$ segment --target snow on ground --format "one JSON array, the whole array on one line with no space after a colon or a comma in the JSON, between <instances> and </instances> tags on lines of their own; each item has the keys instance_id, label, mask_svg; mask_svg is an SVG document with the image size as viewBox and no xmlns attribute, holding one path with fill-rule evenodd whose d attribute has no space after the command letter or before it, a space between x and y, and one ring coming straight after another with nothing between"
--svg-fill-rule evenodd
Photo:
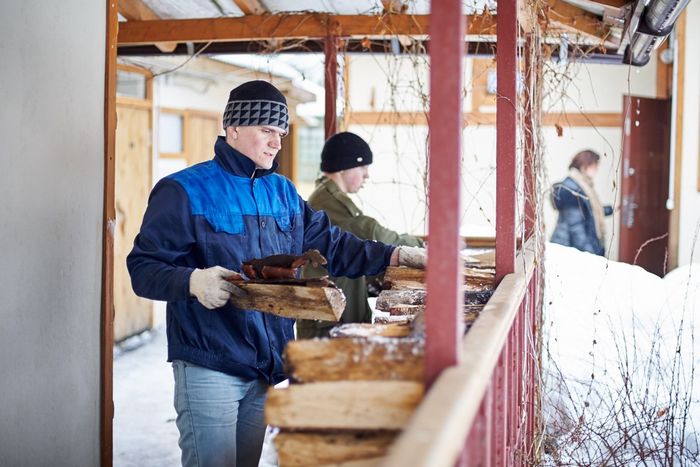
<instances>
[{"instance_id":1,"label":"snow on ground","mask_svg":"<svg viewBox=\"0 0 700 467\"><path fill-rule=\"evenodd\" d=\"M162 324L155 329L128 340L123 344L115 348L113 383L115 415L113 425L113 459L115 467L170 467L180 465L180 450L178 446L178 431L175 423L176 413L173 406L174 384L171 364L166 361L167 355L165 328ZM277 465L275 452L270 441L266 439L261 458L260 467L272 467Z\"/></svg>"},{"instance_id":2,"label":"snow on ground","mask_svg":"<svg viewBox=\"0 0 700 467\"><path fill-rule=\"evenodd\" d=\"M698 361L695 340L695 315L700 309L700 269L682 268L662 279L638 267L612 261L555 244L547 244L545 264L545 286L543 336L544 417L548 435L544 444L550 464L577 465L687 465L698 462L698 447L695 423L700 423L700 384L694 383L693 374Z\"/></svg>"}]
</instances>

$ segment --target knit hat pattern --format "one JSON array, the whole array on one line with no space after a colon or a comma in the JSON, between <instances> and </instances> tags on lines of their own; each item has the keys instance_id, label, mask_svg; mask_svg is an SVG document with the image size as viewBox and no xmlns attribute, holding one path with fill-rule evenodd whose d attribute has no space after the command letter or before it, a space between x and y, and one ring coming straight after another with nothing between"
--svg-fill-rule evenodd
<instances>
[{"instance_id":1,"label":"knit hat pattern","mask_svg":"<svg viewBox=\"0 0 700 467\"><path fill-rule=\"evenodd\" d=\"M281 129L286 132L289 126L288 109L284 95L270 83L260 80L247 82L233 89L230 93L229 99L224 112L223 121L223 129L232 126L273 126Z\"/></svg>"},{"instance_id":2,"label":"knit hat pattern","mask_svg":"<svg viewBox=\"0 0 700 467\"><path fill-rule=\"evenodd\" d=\"M368 165L372 163L372 152L368 144L359 136L350 132L340 132L330 137L325 143L321 155L321 171L331 173L349 169L356 167Z\"/></svg>"}]
</instances>

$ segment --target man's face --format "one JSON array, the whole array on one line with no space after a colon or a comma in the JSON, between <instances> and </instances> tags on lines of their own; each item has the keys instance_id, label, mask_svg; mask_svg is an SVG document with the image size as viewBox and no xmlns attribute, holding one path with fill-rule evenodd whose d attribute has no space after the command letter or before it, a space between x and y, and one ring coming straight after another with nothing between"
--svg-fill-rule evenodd
<instances>
[{"instance_id":1,"label":"man's face","mask_svg":"<svg viewBox=\"0 0 700 467\"><path fill-rule=\"evenodd\" d=\"M246 126L244 127L228 127L226 132L227 134L227 141L230 145L253 161L258 169L269 169L273 166L274 159L281 147L281 138L287 134L282 129L272 126Z\"/></svg>"},{"instance_id":2,"label":"man's face","mask_svg":"<svg viewBox=\"0 0 700 467\"><path fill-rule=\"evenodd\" d=\"M362 187L365 180L369 178L368 165L356 167L342 171L341 176L346 193L357 193Z\"/></svg>"}]
</instances>

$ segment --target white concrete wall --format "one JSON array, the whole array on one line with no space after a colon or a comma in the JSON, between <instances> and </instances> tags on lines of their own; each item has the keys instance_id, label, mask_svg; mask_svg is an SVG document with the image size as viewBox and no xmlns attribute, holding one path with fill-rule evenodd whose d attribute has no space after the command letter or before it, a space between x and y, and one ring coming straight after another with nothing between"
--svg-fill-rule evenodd
<instances>
[{"instance_id":1,"label":"white concrete wall","mask_svg":"<svg viewBox=\"0 0 700 467\"><path fill-rule=\"evenodd\" d=\"M101 241L103 190L103 151L105 31L106 2L24 0L20 2L5 1L0 4L0 142L0 296L0 466L98 466L99 460Z\"/></svg>"},{"instance_id":2,"label":"white concrete wall","mask_svg":"<svg viewBox=\"0 0 700 467\"><path fill-rule=\"evenodd\" d=\"M679 239L679 265L700 262L700 241L698 237L698 230L700 226L700 193L698 189L698 176L700 153L700 30L697 26L700 22L700 1L689 2L686 12L686 48L684 82L683 123L682 156Z\"/></svg>"},{"instance_id":3,"label":"white concrete wall","mask_svg":"<svg viewBox=\"0 0 700 467\"><path fill-rule=\"evenodd\" d=\"M378 218L387 226L396 230L422 234L426 229L424 188L422 180L425 170L427 128L362 125L353 125L348 129L367 139L376 155L370 171L370 180L355 199L368 214ZM656 65L653 59L648 66L640 69L617 65L571 63L565 66L548 63L548 76L561 78L548 80L543 110L550 112L621 112L624 93L654 98ZM429 89L424 60L388 58L382 56L352 55L350 66L350 107L352 111L423 111L424 107L421 98ZM462 230L465 235L493 235L495 231L495 181L496 133L493 125L468 125L463 132L463 155L464 169ZM546 186L565 177L570 159L581 149L592 148L602 155L601 169L595 182L601 201L614 205L619 189L619 165L622 135L620 128L572 128L562 121L563 134L559 137L553 127L543 127L547 179ZM617 241L618 219L609 218L607 243L611 258L617 258ZM542 193L548 237L557 218L546 193ZM471 109L471 60L465 60L465 112Z\"/></svg>"}]
</instances>

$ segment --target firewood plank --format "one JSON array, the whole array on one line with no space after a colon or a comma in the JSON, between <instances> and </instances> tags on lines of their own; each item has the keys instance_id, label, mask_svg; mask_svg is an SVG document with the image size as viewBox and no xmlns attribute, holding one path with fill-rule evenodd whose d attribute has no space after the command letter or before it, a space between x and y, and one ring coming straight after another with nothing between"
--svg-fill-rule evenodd
<instances>
[{"instance_id":1,"label":"firewood plank","mask_svg":"<svg viewBox=\"0 0 700 467\"><path fill-rule=\"evenodd\" d=\"M303 384L295 384L285 388L273 388L269 390L265 410L265 419L267 424L283 428L315 430L319 429L374 430L400 430L405 426L424 395L424 384L412 381L340 381L338 382L322 382Z\"/></svg>"},{"instance_id":2,"label":"firewood plank","mask_svg":"<svg viewBox=\"0 0 700 467\"><path fill-rule=\"evenodd\" d=\"M418 339L402 338L371 337L366 339L354 338L320 339L299 340L290 342L285 351L285 362L288 374L294 381L305 383L324 381L352 381L393 380L422 381L423 373L424 342Z\"/></svg>"},{"instance_id":3,"label":"firewood plank","mask_svg":"<svg viewBox=\"0 0 700 467\"><path fill-rule=\"evenodd\" d=\"M373 336L394 337L405 337L411 334L412 330L411 325L407 323L373 324L366 323L347 323L333 328L330 332L330 336L334 338L354 337L361 338L368 338Z\"/></svg>"},{"instance_id":4,"label":"firewood plank","mask_svg":"<svg viewBox=\"0 0 700 467\"><path fill-rule=\"evenodd\" d=\"M285 317L299 319L308 319L338 322L345 307L345 298L341 290L333 287L319 287L273 284L250 283L240 282L236 284L248 294L243 297L232 296L231 301L235 306L241 309L262 311Z\"/></svg>"},{"instance_id":5,"label":"firewood plank","mask_svg":"<svg viewBox=\"0 0 700 467\"><path fill-rule=\"evenodd\" d=\"M280 467L290 467L313 466L344 463L352 461L371 460L385 455L389 447L398 434L393 431L337 433L291 432L282 431L275 436L273 441L277 452Z\"/></svg>"}]
</instances>

